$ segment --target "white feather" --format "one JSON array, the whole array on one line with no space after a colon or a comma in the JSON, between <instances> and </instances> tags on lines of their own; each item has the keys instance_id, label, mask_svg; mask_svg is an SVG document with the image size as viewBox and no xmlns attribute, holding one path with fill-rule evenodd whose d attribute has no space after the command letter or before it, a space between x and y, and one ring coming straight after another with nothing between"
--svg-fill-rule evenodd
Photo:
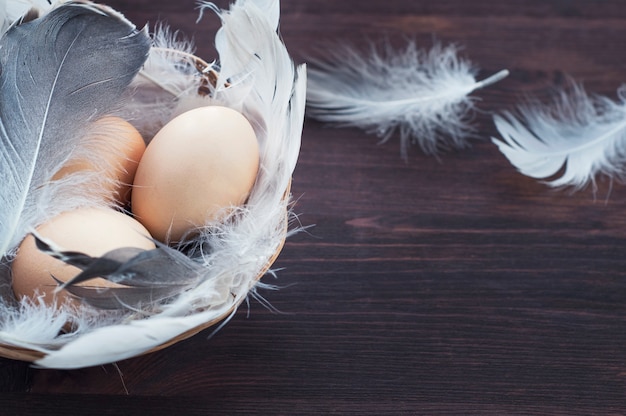
<instances>
[{"instance_id":1,"label":"white feather","mask_svg":"<svg viewBox=\"0 0 626 416\"><path fill-rule=\"evenodd\" d=\"M24 347L35 345L35 349L39 351L46 348L52 348L60 343L57 339L58 335L62 330L67 321L71 315L68 307L59 307L55 304L53 309L49 307L39 298L32 299L28 298L24 298L19 305L9 307L4 304L0 304L0 313L2 313L2 326L0 330L0 338L5 343Z\"/></svg>"},{"instance_id":2,"label":"white feather","mask_svg":"<svg viewBox=\"0 0 626 416\"><path fill-rule=\"evenodd\" d=\"M192 41L184 38L179 32L173 32L166 23L159 23L151 35L153 44L148 58L138 77L133 82L134 93L130 98L132 103L125 108L125 117L129 118L145 138L152 138L165 123L185 111L198 106L209 105L213 102L210 96L199 96L198 91L199 80L202 75L196 67L195 47ZM145 116L150 113L150 117Z\"/></svg>"},{"instance_id":3,"label":"white feather","mask_svg":"<svg viewBox=\"0 0 626 416\"><path fill-rule=\"evenodd\" d=\"M555 178L544 181L551 187L570 187L580 189L591 183L595 189L595 177L600 174L619 179L623 178L626 159L626 90L620 88L619 95L620 101L614 101L606 97L588 95L581 85L571 82L568 89L561 90L552 105L528 105L519 109L519 118L508 112L493 118L502 139L492 138L499 149L522 174L538 179Z\"/></svg>"},{"instance_id":4,"label":"white feather","mask_svg":"<svg viewBox=\"0 0 626 416\"><path fill-rule=\"evenodd\" d=\"M2 343L43 352L57 349L81 335L89 332L96 328L119 321L121 314L117 311L105 311L97 310L85 305L78 306L74 303L67 301L62 304L55 303L51 305L45 302L42 295L34 298L26 297L22 299L15 305L8 303L0 303L0 315L2 319L0 329L0 339ZM75 330L67 334L64 334L69 321Z\"/></svg>"},{"instance_id":5,"label":"white feather","mask_svg":"<svg viewBox=\"0 0 626 416\"><path fill-rule=\"evenodd\" d=\"M32 9L41 15L48 12L53 6L53 4L65 2L67 0L61 0L50 3L46 0L0 0L0 9L2 12L0 15L5 23L5 28L23 16Z\"/></svg>"},{"instance_id":6,"label":"white feather","mask_svg":"<svg viewBox=\"0 0 626 416\"><path fill-rule=\"evenodd\" d=\"M157 347L165 340L173 338L210 320L213 312L197 313L185 319L177 318L157 317L150 319L129 321L126 325L120 325L102 326L64 345L57 351L42 350L48 354L34 363L39 367L72 369L109 363L118 361L135 356L150 349Z\"/></svg>"},{"instance_id":7,"label":"white feather","mask_svg":"<svg viewBox=\"0 0 626 416\"><path fill-rule=\"evenodd\" d=\"M411 142L416 143L428 154L433 154L445 148L466 146L467 137L474 130L469 124L468 112L474 107L474 100L468 95L478 89L504 78L509 71L502 71L480 83L475 80L475 70L469 62L458 57L455 46L442 47L438 44L428 51L419 50L415 43L411 41L403 51L396 51L389 46L378 48L372 45L369 56L364 56L351 47L343 46L331 52L327 58L310 62L315 67L309 70L307 115L325 122L335 123L341 126L354 126L375 134L386 141L398 130L400 136L402 155L406 156L407 147Z\"/></svg>"}]
</instances>

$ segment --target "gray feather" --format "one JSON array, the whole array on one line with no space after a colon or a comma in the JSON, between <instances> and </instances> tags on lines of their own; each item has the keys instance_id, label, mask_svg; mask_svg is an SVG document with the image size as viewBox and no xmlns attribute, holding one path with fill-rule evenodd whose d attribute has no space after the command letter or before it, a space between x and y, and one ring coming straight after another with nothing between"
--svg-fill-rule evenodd
<instances>
[{"instance_id":1,"label":"gray feather","mask_svg":"<svg viewBox=\"0 0 626 416\"><path fill-rule=\"evenodd\" d=\"M68 264L80 268L81 272L69 281L64 282L57 280L60 290L65 290L94 306L107 309L141 306L165 301L175 296L184 289L198 283L204 269L200 265L186 258L183 253L159 243L156 249L147 250L131 247L126 247L113 250L100 257L92 257L84 253L73 251L61 251L36 233L33 233L36 245L39 250ZM127 287L107 288L77 285L96 278L103 278Z\"/></svg>"},{"instance_id":2,"label":"gray feather","mask_svg":"<svg viewBox=\"0 0 626 416\"><path fill-rule=\"evenodd\" d=\"M165 287L137 288L139 287L106 288L83 286L69 286L65 288L69 293L96 308L111 310L125 308L138 309L146 306L164 302L169 299L173 298L176 293L171 286Z\"/></svg>"},{"instance_id":3,"label":"gray feather","mask_svg":"<svg viewBox=\"0 0 626 416\"><path fill-rule=\"evenodd\" d=\"M42 17L12 26L0 40L0 167L0 176L6 181L0 189L0 255L4 255L19 242L45 209L38 205L38 198L47 181L64 162L88 129L91 122L113 110L122 94L145 61L150 45L149 37L111 9L84 2L70 2L54 9Z\"/></svg>"}]
</instances>

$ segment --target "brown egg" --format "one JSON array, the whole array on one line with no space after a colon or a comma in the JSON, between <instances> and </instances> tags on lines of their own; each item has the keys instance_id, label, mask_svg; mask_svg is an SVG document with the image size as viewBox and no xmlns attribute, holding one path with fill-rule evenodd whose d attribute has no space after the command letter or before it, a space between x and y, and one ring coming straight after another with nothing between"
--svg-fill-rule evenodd
<instances>
[{"instance_id":1,"label":"brown egg","mask_svg":"<svg viewBox=\"0 0 626 416\"><path fill-rule=\"evenodd\" d=\"M84 208L63 213L37 228L38 233L65 250L77 251L93 256L100 256L114 249L124 247L136 247L148 250L156 247L150 238L150 234L140 223L129 216L111 209ZM62 281L66 281L76 276L80 270L48 255L37 249L33 236L29 234L19 246L16 257L12 263L13 289L18 299L27 296L33 298L39 294L44 295L44 301L49 305L53 304L56 298L59 304L72 295L65 292L53 293L57 285L52 276ZM85 286L108 287L121 286L100 278L80 284Z\"/></svg>"},{"instance_id":2,"label":"brown egg","mask_svg":"<svg viewBox=\"0 0 626 416\"><path fill-rule=\"evenodd\" d=\"M130 202L130 192L138 164L145 150L146 146L141 134L129 123L120 117L108 116L95 122L94 131L95 136L90 139L91 151L100 153L106 170L100 172L111 180L108 185L107 193L111 195L112 199L117 201L124 205ZM101 170L88 161L79 157L71 160L54 175L52 180L57 180L78 171L96 171Z\"/></svg>"},{"instance_id":3,"label":"brown egg","mask_svg":"<svg viewBox=\"0 0 626 416\"><path fill-rule=\"evenodd\" d=\"M173 242L179 241L187 232L210 221L219 220L228 213L227 208L241 205L245 202L255 182L259 164L259 147L253 128L245 117L235 110L219 106L198 108L184 113L170 121L157 133L148 146L137 169L132 194L132 210L136 217L151 233L157 240Z\"/></svg>"}]
</instances>

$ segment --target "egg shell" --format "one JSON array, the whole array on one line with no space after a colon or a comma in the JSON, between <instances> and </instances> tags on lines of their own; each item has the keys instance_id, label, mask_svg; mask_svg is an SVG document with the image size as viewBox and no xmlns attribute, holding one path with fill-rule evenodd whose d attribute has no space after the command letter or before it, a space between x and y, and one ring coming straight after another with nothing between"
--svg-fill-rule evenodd
<instances>
[{"instance_id":1,"label":"egg shell","mask_svg":"<svg viewBox=\"0 0 626 416\"><path fill-rule=\"evenodd\" d=\"M220 106L207 106L188 111L168 122L151 140L138 166L132 193L132 211L157 240L168 242L178 241L197 226L203 226L209 222L220 220L229 213L228 208L244 204L255 182L259 166L259 146L253 127L242 114L232 109Z\"/></svg>"},{"instance_id":2,"label":"egg shell","mask_svg":"<svg viewBox=\"0 0 626 416\"><path fill-rule=\"evenodd\" d=\"M91 171L103 175L107 180L104 184L105 188L104 193L110 195L112 199L123 205L129 204L132 185L138 164L146 148L144 139L134 126L120 117L108 116L95 122L92 129L92 136L87 139L88 144L85 150L95 154L99 164L94 165L93 161L79 155L71 159L58 171L53 175L52 180L58 180L79 171Z\"/></svg>"},{"instance_id":3,"label":"egg shell","mask_svg":"<svg viewBox=\"0 0 626 416\"><path fill-rule=\"evenodd\" d=\"M112 209L90 208L83 208L63 213L37 228L37 232L65 250L82 252L91 256L101 256L114 249L125 247L135 247L148 250L154 249L155 245L148 231L137 221L128 215ZM20 245L11 266L13 291L19 299L27 296L33 298L42 294L46 305L53 305L56 301L59 306L68 298L73 299L71 295L64 291L54 294L57 284L52 276L62 281L67 281L76 276L80 271L77 267L71 266L40 251L36 246L33 235L28 235ZM80 284L81 286L100 287L118 287L122 286L101 278L97 278Z\"/></svg>"}]
</instances>

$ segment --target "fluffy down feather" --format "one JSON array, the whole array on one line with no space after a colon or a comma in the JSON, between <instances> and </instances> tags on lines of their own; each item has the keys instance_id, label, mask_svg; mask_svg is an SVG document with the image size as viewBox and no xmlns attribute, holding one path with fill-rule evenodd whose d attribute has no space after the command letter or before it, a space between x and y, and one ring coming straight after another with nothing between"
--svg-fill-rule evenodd
<instances>
[{"instance_id":1,"label":"fluffy down feather","mask_svg":"<svg viewBox=\"0 0 626 416\"><path fill-rule=\"evenodd\" d=\"M509 71L502 71L480 83L475 80L476 71L468 61L459 58L456 48L452 45L444 47L438 44L428 51L421 50L411 41L402 52L395 50L387 44L383 47L371 46L370 54L366 56L347 46L338 47L325 58L311 61L307 97L307 115L325 122L334 123L340 126L354 126L375 134L386 141L397 131L400 137L402 154L405 158L410 143L417 143L426 154L433 154L443 149L465 147L468 136L473 133L469 113L474 107L474 101L468 94L505 77Z\"/></svg>"},{"instance_id":2,"label":"fluffy down feather","mask_svg":"<svg viewBox=\"0 0 626 416\"><path fill-rule=\"evenodd\" d=\"M619 101L614 101L606 97L588 95L582 86L572 81L567 89L560 90L554 102L549 105L534 104L520 107L518 116L506 112L493 118L501 137L492 139L499 149L522 174L538 179L551 178L544 182L552 187L570 187L576 190L582 189L590 183L595 190L595 179L600 173L612 178L623 179L626 159L626 92L623 88L618 91Z\"/></svg>"},{"instance_id":3,"label":"fluffy down feather","mask_svg":"<svg viewBox=\"0 0 626 416\"><path fill-rule=\"evenodd\" d=\"M13 23L26 18L27 20L47 13L53 6L51 1L43 0L0 0L0 22L2 22L1 31L3 34L9 27ZM60 3L65 1L63 0L57 2Z\"/></svg>"}]
</instances>

